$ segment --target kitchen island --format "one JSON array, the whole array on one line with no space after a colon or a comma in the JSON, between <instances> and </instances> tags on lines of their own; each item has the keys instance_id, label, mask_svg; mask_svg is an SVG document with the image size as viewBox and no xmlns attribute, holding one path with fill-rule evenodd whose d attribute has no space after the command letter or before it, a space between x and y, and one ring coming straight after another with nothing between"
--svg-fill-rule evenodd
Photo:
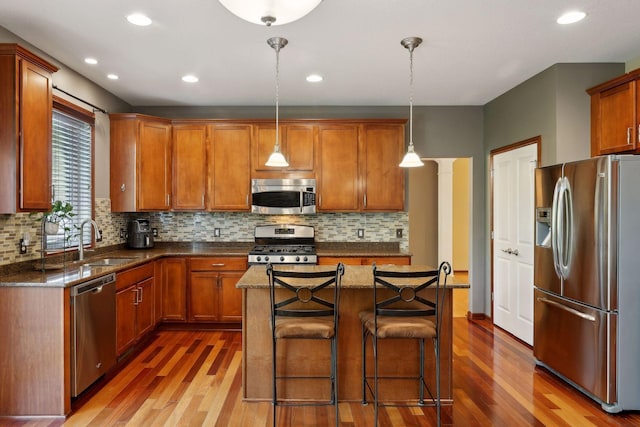
<instances>
[{"instance_id":1,"label":"kitchen island","mask_svg":"<svg viewBox=\"0 0 640 427\"><path fill-rule=\"evenodd\" d=\"M237 287L243 290L243 399L252 401L270 400L272 387L271 372L272 354L268 279L265 265L255 265L250 267L238 282ZM372 267L347 265L343 279L339 312L338 363L338 398L342 401L358 401L362 400L361 365L361 324L357 313L372 306ZM287 359L278 365L298 374L302 371L309 375L324 374L328 371L328 343L310 340L294 340L286 344L285 352ZM441 390L443 402L448 404L452 403L452 291L457 288L469 288L468 284L456 282L455 278L449 277L446 287L441 340ZM418 370L416 365L418 347L414 340L388 340L380 345L380 358L381 376L388 368L396 374L412 375ZM280 390L285 398L327 399L329 394L328 380L291 380ZM417 389L406 381L387 381L381 388L381 398L393 396L393 400L407 400L415 397ZM435 391L435 380L433 351L427 351L425 363L429 387ZM415 265L411 266L387 266L402 271L415 271L432 270L433 267ZM325 270L330 266L277 266L278 269Z\"/></svg>"}]
</instances>

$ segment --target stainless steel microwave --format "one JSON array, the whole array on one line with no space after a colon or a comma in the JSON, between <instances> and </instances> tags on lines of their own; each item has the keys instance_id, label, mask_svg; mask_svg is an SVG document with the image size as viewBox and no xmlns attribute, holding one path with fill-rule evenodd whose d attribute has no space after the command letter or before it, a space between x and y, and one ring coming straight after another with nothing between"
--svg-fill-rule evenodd
<instances>
[{"instance_id":1,"label":"stainless steel microwave","mask_svg":"<svg viewBox=\"0 0 640 427\"><path fill-rule=\"evenodd\" d=\"M316 214L316 179L252 179L252 203L251 210L253 213L282 215L289 214Z\"/></svg>"}]
</instances>

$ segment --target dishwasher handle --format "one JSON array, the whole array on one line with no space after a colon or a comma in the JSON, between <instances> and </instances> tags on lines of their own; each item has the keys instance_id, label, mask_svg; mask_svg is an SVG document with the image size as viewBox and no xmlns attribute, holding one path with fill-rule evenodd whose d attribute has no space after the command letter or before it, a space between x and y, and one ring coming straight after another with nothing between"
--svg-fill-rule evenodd
<instances>
[{"instance_id":1,"label":"dishwasher handle","mask_svg":"<svg viewBox=\"0 0 640 427\"><path fill-rule=\"evenodd\" d=\"M114 283L116 279L115 273L110 273L110 274L91 280L75 286L71 290L71 296L77 296L91 292L98 293L102 291L102 287L107 284Z\"/></svg>"}]
</instances>

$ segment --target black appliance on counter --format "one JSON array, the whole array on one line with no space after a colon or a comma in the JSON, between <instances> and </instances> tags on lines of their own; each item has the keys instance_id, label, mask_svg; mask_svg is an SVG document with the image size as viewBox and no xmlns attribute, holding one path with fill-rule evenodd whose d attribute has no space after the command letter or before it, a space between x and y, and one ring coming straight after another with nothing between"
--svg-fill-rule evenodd
<instances>
[{"instance_id":1,"label":"black appliance on counter","mask_svg":"<svg viewBox=\"0 0 640 427\"><path fill-rule=\"evenodd\" d=\"M279 225L266 225L256 226L254 231L255 241L255 247L249 252L248 260L249 265L264 264L270 263L275 264L317 264L317 258L315 244L315 232L314 227L303 225Z\"/></svg>"},{"instance_id":2,"label":"black appliance on counter","mask_svg":"<svg viewBox=\"0 0 640 427\"><path fill-rule=\"evenodd\" d=\"M154 241L153 232L150 226L149 220L143 219L135 219L129 221L127 235L127 246L134 249L151 248L154 246Z\"/></svg>"}]
</instances>

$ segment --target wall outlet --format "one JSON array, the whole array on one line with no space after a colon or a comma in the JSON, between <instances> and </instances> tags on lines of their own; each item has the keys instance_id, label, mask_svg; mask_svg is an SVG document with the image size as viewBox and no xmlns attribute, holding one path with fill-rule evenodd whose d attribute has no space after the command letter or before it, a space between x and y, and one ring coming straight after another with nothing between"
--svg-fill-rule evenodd
<instances>
[{"instance_id":1,"label":"wall outlet","mask_svg":"<svg viewBox=\"0 0 640 427\"><path fill-rule=\"evenodd\" d=\"M214 228L214 237L220 237L221 235L221 229L219 228Z\"/></svg>"},{"instance_id":2,"label":"wall outlet","mask_svg":"<svg viewBox=\"0 0 640 427\"><path fill-rule=\"evenodd\" d=\"M399 228L397 229L396 230L396 238L402 238L403 236L403 229Z\"/></svg>"},{"instance_id":3,"label":"wall outlet","mask_svg":"<svg viewBox=\"0 0 640 427\"><path fill-rule=\"evenodd\" d=\"M357 229L357 237L360 238L364 238L364 229L360 228L361 229Z\"/></svg>"},{"instance_id":4,"label":"wall outlet","mask_svg":"<svg viewBox=\"0 0 640 427\"><path fill-rule=\"evenodd\" d=\"M127 235L126 234L126 230L121 228L120 231L120 239L126 239Z\"/></svg>"},{"instance_id":5,"label":"wall outlet","mask_svg":"<svg viewBox=\"0 0 640 427\"><path fill-rule=\"evenodd\" d=\"M156 228L152 228L153 237L158 237L158 229Z\"/></svg>"},{"instance_id":6,"label":"wall outlet","mask_svg":"<svg viewBox=\"0 0 640 427\"><path fill-rule=\"evenodd\" d=\"M98 236L96 240L96 242L101 242L103 238L103 235L102 230L98 230Z\"/></svg>"}]
</instances>

